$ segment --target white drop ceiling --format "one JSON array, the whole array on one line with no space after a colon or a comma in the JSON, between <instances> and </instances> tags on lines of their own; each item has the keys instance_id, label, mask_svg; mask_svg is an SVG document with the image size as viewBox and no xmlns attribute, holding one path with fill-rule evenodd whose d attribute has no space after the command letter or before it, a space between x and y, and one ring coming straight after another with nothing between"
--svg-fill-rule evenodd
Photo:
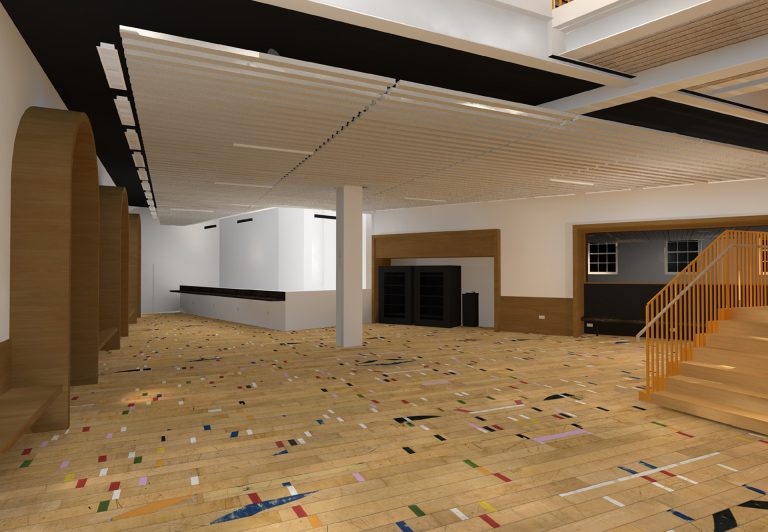
<instances>
[{"instance_id":1,"label":"white drop ceiling","mask_svg":"<svg viewBox=\"0 0 768 532\"><path fill-rule=\"evenodd\" d=\"M540 108L475 96L417 84L129 28L121 29L130 80L159 219L166 224L189 224L272 206L335 209L335 187L344 184L365 186L365 210L508 199L768 177L767 153Z\"/></svg>"}]
</instances>

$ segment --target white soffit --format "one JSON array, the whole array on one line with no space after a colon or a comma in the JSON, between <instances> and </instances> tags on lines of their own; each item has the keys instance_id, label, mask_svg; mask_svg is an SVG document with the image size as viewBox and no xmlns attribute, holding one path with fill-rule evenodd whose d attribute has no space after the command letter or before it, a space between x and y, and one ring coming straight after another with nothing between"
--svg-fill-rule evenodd
<instances>
[{"instance_id":1,"label":"white soffit","mask_svg":"<svg viewBox=\"0 0 768 532\"><path fill-rule=\"evenodd\" d=\"M152 183L162 223L187 224L238 214L246 204L254 209L281 206L334 209L337 185L364 185L366 210L446 203L458 203L585 193L585 182L593 192L765 177L768 172L767 153L587 117L561 111L529 106L232 48L121 27L137 113L148 160L152 162Z\"/></svg>"}]
</instances>

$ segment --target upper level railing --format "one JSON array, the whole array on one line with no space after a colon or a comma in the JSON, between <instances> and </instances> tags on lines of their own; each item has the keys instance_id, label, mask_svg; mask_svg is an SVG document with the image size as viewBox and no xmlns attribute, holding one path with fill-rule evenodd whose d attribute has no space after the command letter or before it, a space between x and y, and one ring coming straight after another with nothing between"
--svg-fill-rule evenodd
<instances>
[{"instance_id":1,"label":"upper level railing","mask_svg":"<svg viewBox=\"0 0 768 532\"><path fill-rule=\"evenodd\" d=\"M553 9L560 6L564 5L574 0L552 0L553 4Z\"/></svg>"},{"instance_id":2,"label":"upper level railing","mask_svg":"<svg viewBox=\"0 0 768 532\"><path fill-rule=\"evenodd\" d=\"M640 395L647 398L652 392L664 390L667 377L677 373L680 362L691 359L693 348L703 346L706 333L715 332L716 320L727 317L728 309L768 305L768 232L726 230L666 285L646 306L646 325L637 335L637 339L646 334L646 390Z\"/></svg>"}]
</instances>

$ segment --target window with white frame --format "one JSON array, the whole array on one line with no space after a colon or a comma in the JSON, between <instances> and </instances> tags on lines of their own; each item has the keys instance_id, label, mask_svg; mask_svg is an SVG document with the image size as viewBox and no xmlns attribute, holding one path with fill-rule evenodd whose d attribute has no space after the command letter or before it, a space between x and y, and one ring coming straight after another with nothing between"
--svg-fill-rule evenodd
<instances>
[{"instance_id":1,"label":"window with white frame","mask_svg":"<svg viewBox=\"0 0 768 532\"><path fill-rule=\"evenodd\" d=\"M615 241L610 243L588 243L588 274L618 274L618 269L617 265L618 245Z\"/></svg>"},{"instance_id":2,"label":"window with white frame","mask_svg":"<svg viewBox=\"0 0 768 532\"><path fill-rule=\"evenodd\" d=\"M700 248L700 242L697 240L675 240L673 241L667 241L666 248L666 273L671 274L680 272L692 261L698 256Z\"/></svg>"}]
</instances>

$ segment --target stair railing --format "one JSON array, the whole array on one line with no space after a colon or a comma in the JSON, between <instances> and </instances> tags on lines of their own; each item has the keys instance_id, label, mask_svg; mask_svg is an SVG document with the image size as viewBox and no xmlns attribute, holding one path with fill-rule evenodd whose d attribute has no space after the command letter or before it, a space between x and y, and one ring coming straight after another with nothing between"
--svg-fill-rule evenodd
<instances>
[{"instance_id":1,"label":"stair railing","mask_svg":"<svg viewBox=\"0 0 768 532\"><path fill-rule=\"evenodd\" d=\"M717 320L727 318L730 310L734 308L764 306L768 305L768 232L726 230L681 271L653 298L646 304L646 325L635 337L646 336L646 389L639 395L646 400L652 392L664 390L668 377L678 372L680 363L691 359L694 347L703 347L707 333L716 332Z\"/></svg>"}]
</instances>

